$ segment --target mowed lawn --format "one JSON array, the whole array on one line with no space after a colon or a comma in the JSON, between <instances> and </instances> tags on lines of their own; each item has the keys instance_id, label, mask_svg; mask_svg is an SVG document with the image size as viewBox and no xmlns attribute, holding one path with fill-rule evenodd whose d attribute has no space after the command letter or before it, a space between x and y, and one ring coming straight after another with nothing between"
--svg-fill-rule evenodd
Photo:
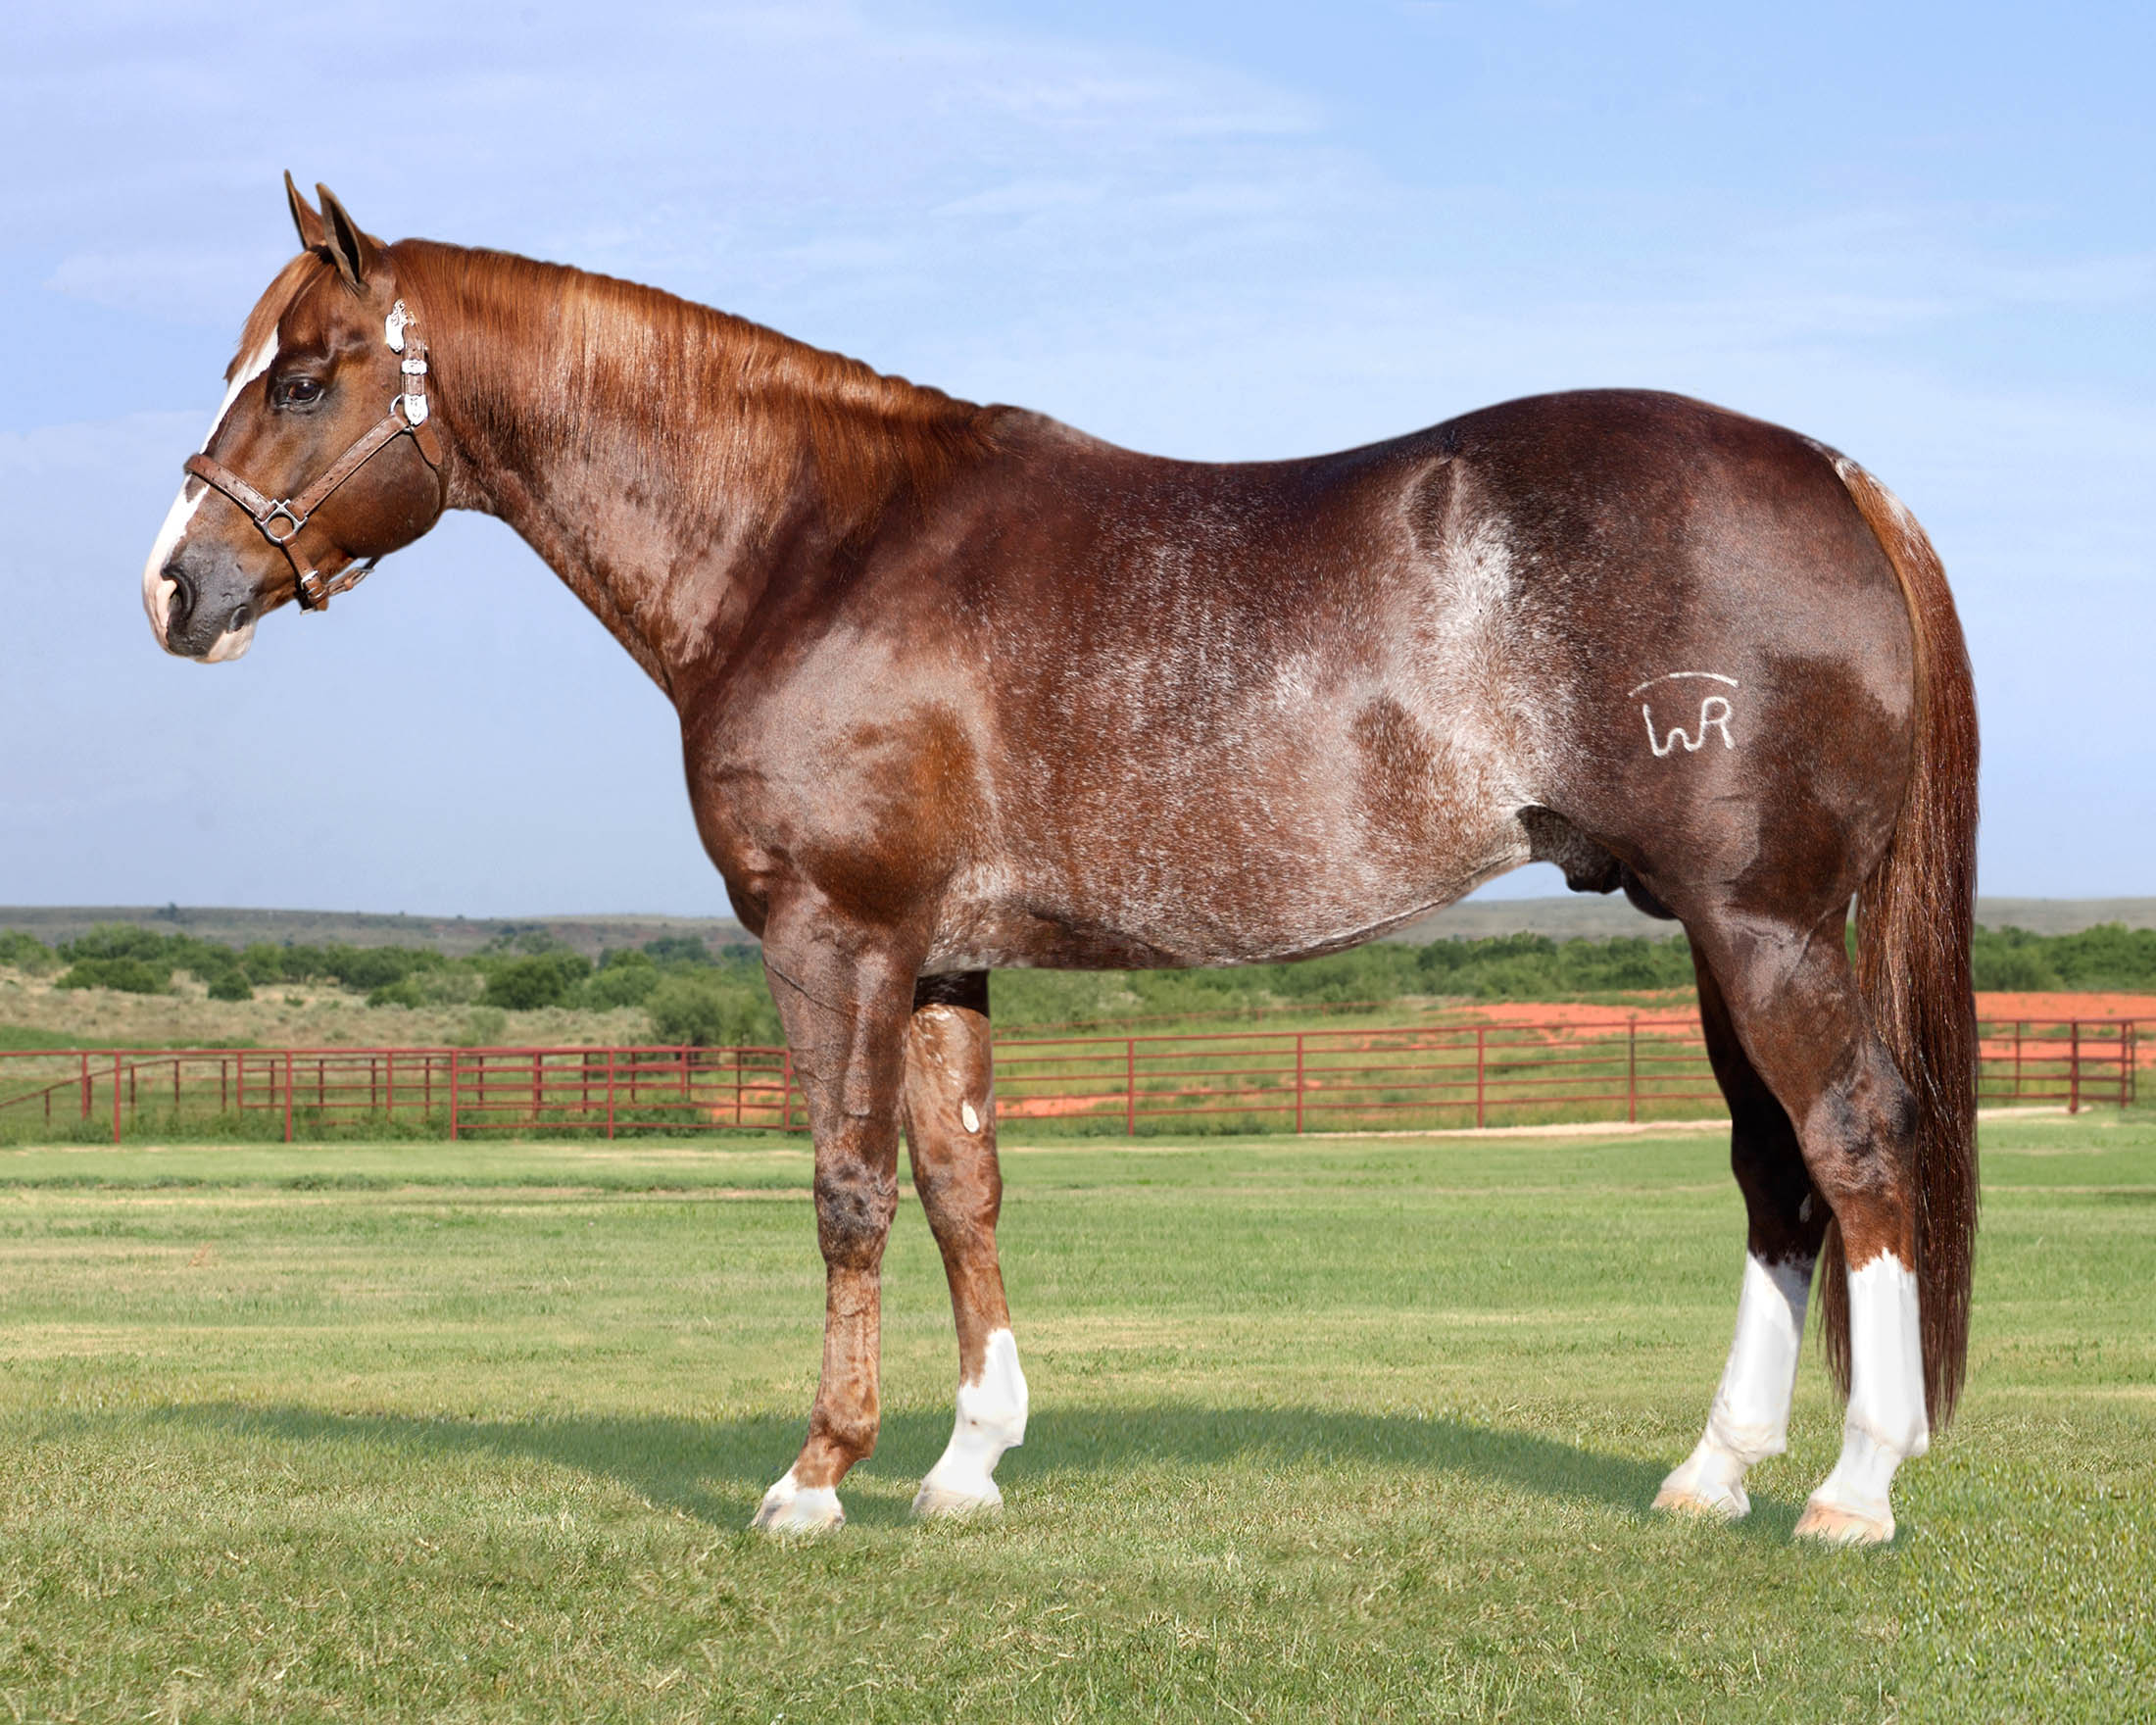
<instances>
[{"instance_id":1,"label":"mowed lawn","mask_svg":"<svg viewBox=\"0 0 2156 1725\"><path fill-rule=\"evenodd\" d=\"M16 1719L2132 1719L2156 1712L2156 1121L2111 1111L1988 1125L1973 1381L1958 1423L1902 1475L1897 1543L1874 1553L1792 1547L1790 1524L1836 1451L1839 1419L1815 1363L1802 1375L1791 1454L1757 1469L1748 1523L1699 1526L1647 1512L1659 1478L1695 1441L1735 1316L1742 1213L1717 1137L1007 1146L1004 1255L1034 1402L1030 1442L1004 1459L1000 1520L915 1526L906 1504L948 1433L955 1357L941 1271L917 1207L903 1205L886 1271L884 1444L845 1491L851 1524L826 1541L783 1546L743 1531L759 1494L790 1460L813 1386L822 1305L804 1147L786 1142L6 1151L0 1163L0 1711Z\"/></svg>"}]
</instances>

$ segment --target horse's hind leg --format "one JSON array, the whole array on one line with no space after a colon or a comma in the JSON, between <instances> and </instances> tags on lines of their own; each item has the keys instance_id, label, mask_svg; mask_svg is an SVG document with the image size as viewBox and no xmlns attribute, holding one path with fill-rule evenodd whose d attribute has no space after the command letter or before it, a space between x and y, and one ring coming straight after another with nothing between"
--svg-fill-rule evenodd
<instances>
[{"instance_id":1,"label":"horse's hind leg","mask_svg":"<svg viewBox=\"0 0 2156 1725\"><path fill-rule=\"evenodd\" d=\"M1808 1295L1829 1213L1814 1190L1790 1118L1747 1058L1711 968L1695 947L1693 953L1707 1051L1732 1115L1731 1161L1747 1209L1746 1255L1734 1340L1701 1438L1689 1458L1669 1475L1654 1503L1656 1508L1738 1518L1749 1512L1743 1478L1750 1466L1784 1451Z\"/></svg>"},{"instance_id":2,"label":"horse's hind leg","mask_svg":"<svg viewBox=\"0 0 2156 1725\"><path fill-rule=\"evenodd\" d=\"M1716 981L1745 1055L1793 1123L1810 1183L1833 1210L1848 1264L1850 1390L1840 1459L1813 1495L1795 1530L1800 1535L1846 1543L1873 1543L1893 1535L1888 1488L1901 1460L1926 1453L1929 1437L1915 1268L1915 1101L1866 1017L1843 943L1844 913L1839 905L1809 928L1728 911L1687 920L1696 948Z\"/></svg>"},{"instance_id":3,"label":"horse's hind leg","mask_svg":"<svg viewBox=\"0 0 2156 1725\"><path fill-rule=\"evenodd\" d=\"M1024 1442L1028 1392L1010 1327L995 1241L1002 1187L997 1157L987 973L922 978L907 1032L904 1112L914 1185L944 1258L952 1299L960 1364L955 1429L946 1451L924 1480L912 1506L917 1514L962 1513L999 1507L1002 1500L992 1474L1004 1450Z\"/></svg>"}]
</instances>

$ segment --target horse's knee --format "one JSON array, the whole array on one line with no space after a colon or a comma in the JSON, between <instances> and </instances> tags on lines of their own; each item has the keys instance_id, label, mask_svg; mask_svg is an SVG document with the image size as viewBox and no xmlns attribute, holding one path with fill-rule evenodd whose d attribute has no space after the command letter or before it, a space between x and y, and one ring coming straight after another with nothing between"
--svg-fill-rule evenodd
<instances>
[{"instance_id":1,"label":"horse's knee","mask_svg":"<svg viewBox=\"0 0 2156 1725\"><path fill-rule=\"evenodd\" d=\"M827 1264L835 1268L872 1269L878 1266L898 1201L894 1175L859 1163L817 1168L813 1189L817 1215L819 1244Z\"/></svg>"}]
</instances>

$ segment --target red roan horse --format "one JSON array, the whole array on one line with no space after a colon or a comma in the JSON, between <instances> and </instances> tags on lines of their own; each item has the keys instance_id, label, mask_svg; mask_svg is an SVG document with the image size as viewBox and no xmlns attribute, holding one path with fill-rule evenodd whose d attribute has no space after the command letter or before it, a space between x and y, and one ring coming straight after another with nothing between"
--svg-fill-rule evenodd
<instances>
[{"instance_id":1,"label":"red roan horse","mask_svg":"<svg viewBox=\"0 0 2156 1725\"><path fill-rule=\"evenodd\" d=\"M286 181L302 246L250 315L220 414L146 565L143 599L161 645L206 663L238 658L263 615L294 599L311 608L457 507L502 517L547 561L676 704L699 832L763 957L809 1107L828 1304L821 1379L799 1458L761 1502L759 1526L809 1531L843 1519L836 1487L878 1433L879 1267L896 1202L899 1132L950 1278L961 1362L956 1433L915 1501L923 1513L996 1505L995 1464L1024 1435L1027 1400L1001 1282L987 972L996 966L1185 966L1275 961L1333 952L1413 920L1531 858L1685 926L1749 1222L1736 1338L1700 1442L1656 1499L1663 1507L1741 1516L1747 1466L1783 1449L1808 1292L1821 1258L1825 1347L1849 1398L1842 1454L1796 1527L1834 1542L1889 1538L1891 1475L1950 1411L1963 1372L1975 1207L1973 1006L1969 977L1977 736L1970 670L1941 567L1915 519L1857 464L1797 434L1676 396L1608 390L1515 401L1385 444L1306 461L1211 466L1134 455L1027 411L965 404L657 291L506 254L368 237L325 190L313 210ZM1861 921L1854 967L1844 938L1852 896Z\"/></svg>"}]
</instances>

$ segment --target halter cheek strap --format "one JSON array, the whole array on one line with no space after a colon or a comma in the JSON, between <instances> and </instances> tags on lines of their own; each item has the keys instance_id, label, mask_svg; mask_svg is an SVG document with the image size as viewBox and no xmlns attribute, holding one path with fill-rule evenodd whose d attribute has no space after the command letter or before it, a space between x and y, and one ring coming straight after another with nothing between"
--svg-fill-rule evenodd
<instances>
[{"instance_id":1,"label":"halter cheek strap","mask_svg":"<svg viewBox=\"0 0 2156 1725\"><path fill-rule=\"evenodd\" d=\"M332 577L323 577L297 552L294 542L319 507L371 458L400 437L410 435L446 494L446 481L442 472L443 454L426 396L427 350L401 299L385 319L384 339L392 351L401 354L402 391L392 398L388 412L308 486L291 498L274 500L203 452L189 457L184 471L221 492L243 510L266 538L285 555L293 569L297 601L303 610L325 609L330 599L363 581L380 559L351 566Z\"/></svg>"}]
</instances>

